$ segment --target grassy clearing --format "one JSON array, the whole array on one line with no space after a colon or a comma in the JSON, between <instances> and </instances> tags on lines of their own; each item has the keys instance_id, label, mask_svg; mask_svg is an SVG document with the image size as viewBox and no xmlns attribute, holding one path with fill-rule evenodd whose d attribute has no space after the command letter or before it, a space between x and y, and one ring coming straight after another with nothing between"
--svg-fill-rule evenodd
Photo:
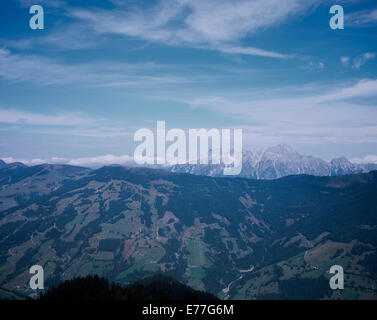
<instances>
[{"instance_id":1,"label":"grassy clearing","mask_svg":"<svg viewBox=\"0 0 377 320\"><path fill-rule=\"evenodd\" d=\"M190 256L188 261L189 265L200 267L209 265L209 262L205 255L206 249L205 245L200 241L196 240L191 240L189 243L187 248L189 252Z\"/></svg>"},{"instance_id":2,"label":"grassy clearing","mask_svg":"<svg viewBox=\"0 0 377 320\"><path fill-rule=\"evenodd\" d=\"M190 273L189 277L195 279L201 279L205 277L205 270L203 268L193 267L195 268L190 268Z\"/></svg>"}]
</instances>

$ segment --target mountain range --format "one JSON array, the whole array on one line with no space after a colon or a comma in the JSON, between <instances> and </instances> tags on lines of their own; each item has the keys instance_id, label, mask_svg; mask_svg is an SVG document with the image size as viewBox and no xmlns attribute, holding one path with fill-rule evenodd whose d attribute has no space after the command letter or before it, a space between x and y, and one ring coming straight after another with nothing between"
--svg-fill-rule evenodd
<instances>
[{"instance_id":1,"label":"mountain range","mask_svg":"<svg viewBox=\"0 0 377 320\"><path fill-rule=\"evenodd\" d=\"M258 179L275 179L290 175L304 174L318 176L333 176L360 173L365 173L373 170L377 170L377 164L372 163L368 164L358 164L350 162L347 158L343 157L334 159L328 162L320 158L300 154L288 145L279 145L261 150L245 150L243 153L243 167L239 176L247 178ZM223 176L224 165L185 164L172 166L166 169L172 172L187 173L198 175L218 177Z\"/></svg>"},{"instance_id":2,"label":"mountain range","mask_svg":"<svg viewBox=\"0 0 377 320\"><path fill-rule=\"evenodd\" d=\"M298 175L272 180L263 180L201 176L147 168L108 166L94 170L75 166L45 164L31 167L20 165L6 166L0 169L0 297L14 297L34 294L28 285L30 279L29 268L37 263L45 269L45 284L47 288L73 278L93 274L106 277L111 281L127 284L158 272L169 275L197 290L207 291L223 299L377 299L377 172L329 177ZM345 289L332 291L329 286L329 268L335 264L343 266L345 274Z\"/></svg>"},{"instance_id":3,"label":"mountain range","mask_svg":"<svg viewBox=\"0 0 377 320\"><path fill-rule=\"evenodd\" d=\"M242 171L237 177L266 180L276 179L287 176L303 174L317 176L334 176L361 173L366 173L377 169L377 163L354 163L343 157L335 158L330 161L326 161L320 158L307 155L303 155L297 152L291 147L284 144L274 146L258 150L247 150L243 151ZM171 166L153 165L147 165L147 167L161 169L177 173L188 173L198 175L217 177L223 177L224 168L224 164L211 164L211 150L209 153L209 164L183 164ZM26 165L20 162L6 163L0 159L0 168L11 167L26 167ZM101 167L99 162L90 167L97 169ZM137 167L133 162L127 162L127 166Z\"/></svg>"}]
</instances>

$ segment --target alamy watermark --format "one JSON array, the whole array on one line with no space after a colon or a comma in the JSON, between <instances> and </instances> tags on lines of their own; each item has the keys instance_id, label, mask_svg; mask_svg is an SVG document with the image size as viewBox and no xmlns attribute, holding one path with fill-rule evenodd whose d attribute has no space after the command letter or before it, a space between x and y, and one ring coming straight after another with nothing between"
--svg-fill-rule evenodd
<instances>
[{"instance_id":1,"label":"alamy watermark","mask_svg":"<svg viewBox=\"0 0 377 320\"><path fill-rule=\"evenodd\" d=\"M29 285L32 290L36 290L38 289L43 290L44 288L44 270L42 266L38 265L34 265L29 269L29 273L34 275L30 278Z\"/></svg>"},{"instance_id":2,"label":"alamy watermark","mask_svg":"<svg viewBox=\"0 0 377 320\"><path fill-rule=\"evenodd\" d=\"M44 10L42 6L38 5L34 5L30 7L29 13L34 15L30 18L29 25L32 30L40 29L43 30L44 28Z\"/></svg>"},{"instance_id":3,"label":"alamy watermark","mask_svg":"<svg viewBox=\"0 0 377 320\"><path fill-rule=\"evenodd\" d=\"M330 9L329 13L333 15L330 20L329 25L330 23L330 28L334 30L340 29L344 29L344 11L342 6L340 5L333 5Z\"/></svg>"},{"instance_id":4,"label":"alamy watermark","mask_svg":"<svg viewBox=\"0 0 377 320\"><path fill-rule=\"evenodd\" d=\"M175 128L175 129L166 130L165 121L157 121L156 139L152 130L145 128L140 129L135 132L134 139L135 142L142 142L136 148L134 152L134 161L140 165L152 165L156 164L160 165L195 164L209 164L209 153L211 152L211 164L224 164L225 166L223 171L224 175L239 175L242 169L242 129L233 129L233 148L231 144L231 129L188 129L188 139L184 130ZM211 139L211 150L209 148L209 143ZM167 142L171 143L167 148Z\"/></svg>"},{"instance_id":5,"label":"alamy watermark","mask_svg":"<svg viewBox=\"0 0 377 320\"><path fill-rule=\"evenodd\" d=\"M338 265L332 265L329 271L330 274L334 274L335 275L331 277L329 283L331 289L334 290L340 289L343 290L344 288L344 271L342 266Z\"/></svg>"}]
</instances>

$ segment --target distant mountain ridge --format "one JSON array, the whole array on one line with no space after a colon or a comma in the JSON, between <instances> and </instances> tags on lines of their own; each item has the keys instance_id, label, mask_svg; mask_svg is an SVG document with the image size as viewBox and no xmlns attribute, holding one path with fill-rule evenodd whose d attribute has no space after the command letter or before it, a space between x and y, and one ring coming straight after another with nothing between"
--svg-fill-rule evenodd
<instances>
[{"instance_id":1,"label":"distant mountain ridge","mask_svg":"<svg viewBox=\"0 0 377 320\"><path fill-rule=\"evenodd\" d=\"M17 162L7 163L0 159L0 169L5 168L9 168L22 167L26 167L26 165L20 162Z\"/></svg>"},{"instance_id":2,"label":"distant mountain ridge","mask_svg":"<svg viewBox=\"0 0 377 320\"><path fill-rule=\"evenodd\" d=\"M345 157L336 158L328 162L320 158L306 155L300 154L288 145L279 145L261 150L245 150L243 153L243 167L239 177L258 179L277 179L286 176L303 174L317 176L335 176L362 173L366 173L377 169L377 164L356 164L351 162ZM196 165L189 164L172 166L168 168L169 171L179 173L188 173L198 175L217 177L223 176L224 164L215 165L211 164L205 165L200 164Z\"/></svg>"},{"instance_id":3,"label":"distant mountain ridge","mask_svg":"<svg viewBox=\"0 0 377 320\"><path fill-rule=\"evenodd\" d=\"M317 176L335 176L352 174L367 173L377 169L377 163L367 163L365 164L353 163L345 157L341 157L326 161L318 157L307 155L302 155L289 146L284 144L278 145L258 150L247 150L243 151L243 164L241 173L237 177L262 180L272 180L291 175L298 175L303 174ZM144 166L154 169L161 169L176 173L187 173L197 175L216 177L224 177L224 164L211 164L211 152L209 152L209 164L187 164L170 166L150 165ZM6 163L0 159L0 168L24 168L29 167L20 162ZM128 163L125 165L133 167L138 165ZM103 167L96 165L95 167L89 166L96 169ZM69 166L66 163L59 166ZM46 166L50 164L40 164Z\"/></svg>"}]
</instances>

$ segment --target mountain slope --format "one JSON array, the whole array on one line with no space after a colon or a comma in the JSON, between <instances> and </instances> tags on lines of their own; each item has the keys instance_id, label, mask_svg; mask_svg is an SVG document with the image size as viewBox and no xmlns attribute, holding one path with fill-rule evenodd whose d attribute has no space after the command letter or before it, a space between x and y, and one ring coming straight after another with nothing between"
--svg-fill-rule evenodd
<instances>
[{"instance_id":1,"label":"mountain slope","mask_svg":"<svg viewBox=\"0 0 377 320\"><path fill-rule=\"evenodd\" d=\"M51 166L37 166L15 171L6 168L0 169L0 272L0 288L27 294L31 293L27 287L29 267L36 263L44 266L47 286L76 277L94 273L125 284L156 272L169 274L197 289L210 292L222 298L261 298L280 294L289 298L291 286L298 283L308 283L316 288L316 297L333 297L323 285L329 265L342 263L354 285L345 292L344 298L351 296L375 298L376 276L373 262L376 256L377 238L377 172L334 177L292 176L276 180L251 180L240 178L218 178L172 173L161 170L112 166L94 170L73 167Z\"/></svg>"}]
</instances>

